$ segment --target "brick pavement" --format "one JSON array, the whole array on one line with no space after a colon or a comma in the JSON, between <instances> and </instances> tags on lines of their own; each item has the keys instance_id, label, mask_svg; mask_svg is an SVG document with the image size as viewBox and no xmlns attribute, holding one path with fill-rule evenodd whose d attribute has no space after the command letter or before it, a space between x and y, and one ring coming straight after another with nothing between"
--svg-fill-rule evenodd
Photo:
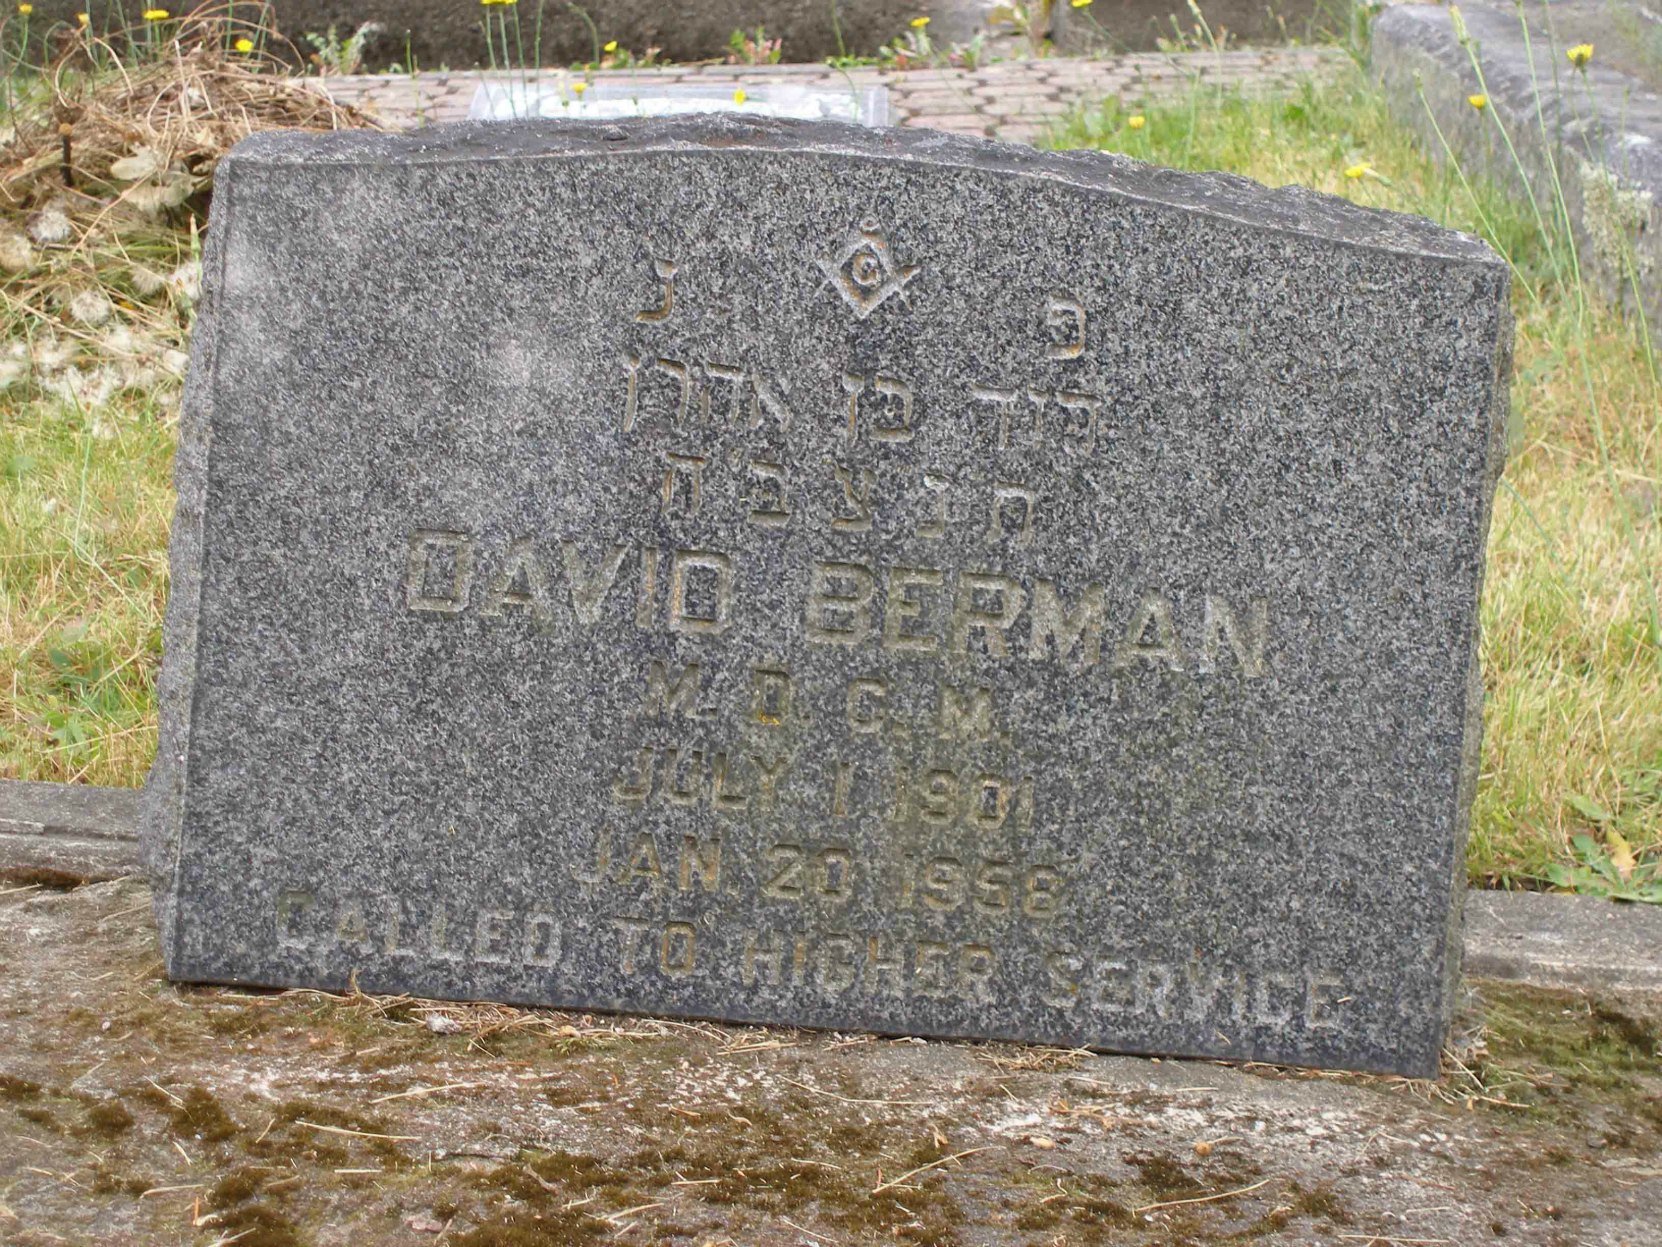
<instances>
[{"instance_id":1,"label":"brick pavement","mask_svg":"<svg viewBox=\"0 0 1662 1247\"><path fill-rule=\"evenodd\" d=\"M835 70L821 63L766 66L694 65L660 69L596 71L595 80L628 80L642 86L686 82L733 87L778 84L854 89L880 85L889 89L890 122L1029 142L1079 107L1110 96L1130 104L1183 94L1196 85L1280 93L1295 90L1305 79L1337 77L1352 61L1337 48L1263 48L1210 53L1139 53L1113 57L1030 59L989 64L973 70L951 68ZM305 80L341 102L361 106L402 129L465 117L478 84L488 79L519 81L527 76L517 71L449 71L412 75L363 75ZM531 80L563 86L575 78L568 70L530 71Z\"/></svg>"}]
</instances>

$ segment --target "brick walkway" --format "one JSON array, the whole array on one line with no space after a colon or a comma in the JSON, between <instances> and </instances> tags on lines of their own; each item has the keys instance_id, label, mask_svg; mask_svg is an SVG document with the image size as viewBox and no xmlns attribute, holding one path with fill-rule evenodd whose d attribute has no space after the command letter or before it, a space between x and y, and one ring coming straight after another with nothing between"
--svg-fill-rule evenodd
<instances>
[{"instance_id":1,"label":"brick walkway","mask_svg":"<svg viewBox=\"0 0 1662 1247\"><path fill-rule=\"evenodd\" d=\"M1058 58L1004 62L973 70L938 68L897 71L878 69L834 70L820 63L755 67L700 65L657 70L601 71L596 78L625 79L643 86L682 82L740 87L774 83L849 89L881 85L888 88L891 122L1028 142L1080 105L1113 96L1129 104L1185 92L1195 85L1244 88L1274 93L1291 91L1305 79L1336 76L1352 62L1335 48L1276 48L1206 53L1145 53L1098 59ZM521 73L471 71L396 75L365 75L306 80L341 102L365 107L396 127L409 127L464 118L478 84L488 78L519 81ZM562 85L572 76L565 70L533 71L532 80Z\"/></svg>"}]
</instances>

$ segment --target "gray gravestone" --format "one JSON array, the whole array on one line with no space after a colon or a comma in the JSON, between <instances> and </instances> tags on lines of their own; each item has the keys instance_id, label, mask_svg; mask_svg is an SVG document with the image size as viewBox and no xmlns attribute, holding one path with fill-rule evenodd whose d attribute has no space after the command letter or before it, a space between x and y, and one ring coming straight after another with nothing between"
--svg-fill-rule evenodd
<instances>
[{"instance_id":1,"label":"gray gravestone","mask_svg":"<svg viewBox=\"0 0 1662 1247\"><path fill-rule=\"evenodd\" d=\"M145 816L168 974L181 979L377 991L1433 1073L1457 971L1462 849L1478 751L1477 608L1490 499L1501 460L1508 328L1506 267L1477 240L1312 193L920 132L703 117L638 123L477 124L408 135L255 136L220 164L203 308L182 429L160 750Z\"/></svg>"}]
</instances>

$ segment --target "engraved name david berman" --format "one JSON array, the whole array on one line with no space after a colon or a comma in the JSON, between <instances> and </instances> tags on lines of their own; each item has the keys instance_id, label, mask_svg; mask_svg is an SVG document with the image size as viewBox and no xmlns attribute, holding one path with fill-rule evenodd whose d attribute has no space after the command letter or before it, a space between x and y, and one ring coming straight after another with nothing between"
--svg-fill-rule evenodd
<instances>
[{"instance_id":1,"label":"engraved name david berman","mask_svg":"<svg viewBox=\"0 0 1662 1247\"><path fill-rule=\"evenodd\" d=\"M1106 633L1115 670L1142 664L1204 674L1233 668L1250 679L1264 676L1268 625L1267 599L1232 600L1211 592L1191 599L1191 618L1179 618L1171 595L1152 588L1131 601L1111 603L1104 586L1090 581L1066 594L1056 580L1040 576L1021 578L990 570L887 565L841 559L814 559L801 616L809 643L850 647L870 644L895 651L965 653L974 647L995 658L1015 657L1092 667L1102 661ZM423 527L410 533L403 571L406 604L411 611L456 614L472 609L492 618L522 612L543 628L598 623L604 611L629 611L640 629L717 636L731 629L741 585L733 556L713 550L604 545L593 558L571 540L518 539L492 550L471 533Z\"/></svg>"}]
</instances>

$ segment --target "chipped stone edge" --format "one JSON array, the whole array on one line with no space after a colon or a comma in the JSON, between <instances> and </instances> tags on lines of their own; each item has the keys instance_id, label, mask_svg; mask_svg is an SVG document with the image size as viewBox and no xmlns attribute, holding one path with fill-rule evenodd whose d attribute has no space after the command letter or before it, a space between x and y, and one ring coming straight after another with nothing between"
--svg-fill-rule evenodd
<instances>
[{"instance_id":1,"label":"chipped stone edge","mask_svg":"<svg viewBox=\"0 0 1662 1247\"><path fill-rule=\"evenodd\" d=\"M1465 864L1471 819L1481 769L1485 694L1481 657L1482 605L1495 497L1508 454L1508 427L1515 330L1510 307L1510 270L1501 281L1497 334L1492 356L1494 369L1483 480L1480 487L1481 511L1478 520L1482 555L1478 560L1464 624L1469 639L1466 698L1460 773L1456 789L1451 869L1453 883L1448 925L1444 937L1441 1033L1446 1037L1452 1028L1468 947L1465 937L1467 930Z\"/></svg>"}]
</instances>

